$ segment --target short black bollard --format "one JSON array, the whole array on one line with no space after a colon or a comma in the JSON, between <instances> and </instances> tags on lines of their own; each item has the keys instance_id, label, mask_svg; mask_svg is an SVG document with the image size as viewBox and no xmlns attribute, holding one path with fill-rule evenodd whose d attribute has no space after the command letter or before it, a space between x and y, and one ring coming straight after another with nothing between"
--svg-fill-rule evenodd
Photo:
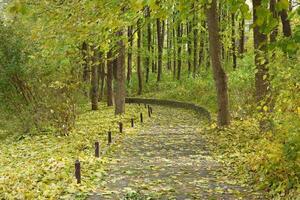
<instances>
[{"instance_id":1,"label":"short black bollard","mask_svg":"<svg viewBox=\"0 0 300 200\"><path fill-rule=\"evenodd\" d=\"M99 148L99 142L95 142L95 157L99 158L100 157Z\"/></svg>"},{"instance_id":2,"label":"short black bollard","mask_svg":"<svg viewBox=\"0 0 300 200\"><path fill-rule=\"evenodd\" d=\"M135 119L131 118L131 127L134 127L134 120Z\"/></svg>"},{"instance_id":3,"label":"short black bollard","mask_svg":"<svg viewBox=\"0 0 300 200\"><path fill-rule=\"evenodd\" d=\"M77 180L77 184L80 184L81 182L81 177L80 166L80 162L81 161L77 160L75 162L75 176Z\"/></svg>"},{"instance_id":4,"label":"short black bollard","mask_svg":"<svg viewBox=\"0 0 300 200\"><path fill-rule=\"evenodd\" d=\"M140 113L140 122L143 123L143 113Z\"/></svg>"},{"instance_id":5,"label":"short black bollard","mask_svg":"<svg viewBox=\"0 0 300 200\"><path fill-rule=\"evenodd\" d=\"M112 142L112 134L110 130L108 133L108 144L109 146Z\"/></svg>"},{"instance_id":6,"label":"short black bollard","mask_svg":"<svg viewBox=\"0 0 300 200\"><path fill-rule=\"evenodd\" d=\"M151 111L148 107L148 115L151 119Z\"/></svg>"},{"instance_id":7,"label":"short black bollard","mask_svg":"<svg viewBox=\"0 0 300 200\"><path fill-rule=\"evenodd\" d=\"M121 122L119 122L119 132L122 133L123 133L123 123Z\"/></svg>"}]
</instances>

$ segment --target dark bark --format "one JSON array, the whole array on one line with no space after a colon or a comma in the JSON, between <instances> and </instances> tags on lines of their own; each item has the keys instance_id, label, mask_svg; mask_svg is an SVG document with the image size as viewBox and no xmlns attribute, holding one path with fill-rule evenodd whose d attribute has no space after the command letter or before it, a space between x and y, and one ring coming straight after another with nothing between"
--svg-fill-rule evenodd
<instances>
[{"instance_id":1,"label":"dark bark","mask_svg":"<svg viewBox=\"0 0 300 200\"><path fill-rule=\"evenodd\" d=\"M104 94L105 76L105 68L104 57L103 53L101 53L99 54L100 58L99 56L98 74L98 86L100 87L99 90L99 94L98 101L101 102L99 101L103 100Z\"/></svg>"},{"instance_id":2,"label":"dark bark","mask_svg":"<svg viewBox=\"0 0 300 200\"><path fill-rule=\"evenodd\" d=\"M98 69L97 62L99 62L99 58L98 55L99 55L98 51L99 51L98 49L94 47L93 50L94 51L92 67L91 68L91 89L90 94L91 98L92 110L98 110Z\"/></svg>"},{"instance_id":3,"label":"dark bark","mask_svg":"<svg viewBox=\"0 0 300 200\"><path fill-rule=\"evenodd\" d=\"M199 52L199 60L198 64L200 68L204 60L204 49L206 37L205 38L205 33L204 31L200 31L200 45L199 49L200 47ZM204 20L202 23L202 26L206 29L207 24L206 23Z\"/></svg>"},{"instance_id":4,"label":"dark bark","mask_svg":"<svg viewBox=\"0 0 300 200\"><path fill-rule=\"evenodd\" d=\"M194 44L193 49L193 77L195 78L197 72L198 66L198 60L197 62L198 55L197 57L198 53L197 54L198 50L198 32L197 21L198 21L197 17L197 13L194 9L193 23L194 27L193 32L193 46Z\"/></svg>"},{"instance_id":5,"label":"dark bark","mask_svg":"<svg viewBox=\"0 0 300 200\"><path fill-rule=\"evenodd\" d=\"M260 32L260 28L257 24L253 29L254 37L255 61L255 63L257 71L255 75L255 76L256 98L257 102L261 102L267 96L269 84L268 80L267 57L267 35L264 34ZM254 23L257 19L256 9L262 5L262 0L253 0L253 15Z\"/></svg>"},{"instance_id":6,"label":"dark bark","mask_svg":"<svg viewBox=\"0 0 300 200\"><path fill-rule=\"evenodd\" d=\"M227 125L230 123L229 110L228 94L227 83L227 77L222 67L221 58L221 43L219 31L219 25L217 9L217 0L212 0L211 4L207 11L207 17L209 37L209 47L211 58L213 73L217 92L218 112L218 122L219 126Z\"/></svg>"},{"instance_id":7,"label":"dark bark","mask_svg":"<svg viewBox=\"0 0 300 200\"><path fill-rule=\"evenodd\" d=\"M162 60L163 46L162 29L161 20L159 18L156 20L157 28L157 38L158 60L158 66L157 81L158 83L161 79L162 69Z\"/></svg>"},{"instance_id":8,"label":"dark bark","mask_svg":"<svg viewBox=\"0 0 300 200\"><path fill-rule=\"evenodd\" d=\"M177 61L176 58L177 60L176 45L176 31L174 27L172 31L173 33L172 32L173 36L173 77L175 80L176 76Z\"/></svg>"},{"instance_id":9,"label":"dark bark","mask_svg":"<svg viewBox=\"0 0 300 200\"><path fill-rule=\"evenodd\" d=\"M231 14L231 19L232 25L231 23L232 27L231 40L232 49L231 47L232 55L233 69L236 69L237 65L237 61L236 48L235 30L235 14Z\"/></svg>"},{"instance_id":10,"label":"dark bark","mask_svg":"<svg viewBox=\"0 0 300 200\"><path fill-rule=\"evenodd\" d=\"M132 69L132 51L133 43L132 34L133 30L132 32L133 27L129 25L127 33L128 35L128 40L129 44L127 56L127 82L129 83L131 79Z\"/></svg>"},{"instance_id":11,"label":"dark bark","mask_svg":"<svg viewBox=\"0 0 300 200\"><path fill-rule=\"evenodd\" d=\"M113 106L113 61L114 63L112 56L112 50L110 50L107 55L107 105L109 106Z\"/></svg>"},{"instance_id":12,"label":"dark bark","mask_svg":"<svg viewBox=\"0 0 300 200\"><path fill-rule=\"evenodd\" d=\"M168 20L167 23L167 69L170 70L171 70L171 64L172 66L171 59L171 55L172 43L171 28L170 20Z\"/></svg>"},{"instance_id":13,"label":"dark bark","mask_svg":"<svg viewBox=\"0 0 300 200\"><path fill-rule=\"evenodd\" d=\"M140 26L141 21L139 20L138 19L137 28L138 28L137 35L138 35L137 42L137 68L138 84L138 95L141 95L142 94L143 84L142 75L141 58L141 31Z\"/></svg>"},{"instance_id":14,"label":"dark bark","mask_svg":"<svg viewBox=\"0 0 300 200\"><path fill-rule=\"evenodd\" d=\"M243 57L243 55L245 51L245 21L244 16L241 20L241 21L239 25L239 32L240 36L239 41L239 56Z\"/></svg>"},{"instance_id":15,"label":"dark bark","mask_svg":"<svg viewBox=\"0 0 300 200\"><path fill-rule=\"evenodd\" d=\"M292 31L290 23L290 19L289 21L288 16L287 10L283 9L285 10L283 10L279 12L282 24L283 32L284 36L286 37L290 37L292 35Z\"/></svg>"},{"instance_id":16,"label":"dark bark","mask_svg":"<svg viewBox=\"0 0 300 200\"><path fill-rule=\"evenodd\" d=\"M278 14L276 10L276 0L270 0L270 11L272 14L273 18L277 20L278 18ZM276 40L278 33L278 27L277 25L271 33L270 36L270 42L272 43L276 42Z\"/></svg>"},{"instance_id":17,"label":"dark bark","mask_svg":"<svg viewBox=\"0 0 300 200\"><path fill-rule=\"evenodd\" d=\"M89 60L88 49L89 51L88 44L85 42L83 42L82 46L82 50L83 66L83 81L86 85L90 83L90 75ZM88 95L88 93L85 89L85 92L84 92L87 97Z\"/></svg>"},{"instance_id":18,"label":"dark bark","mask_svg":"<svg viewBox=\"0 0 300 200\"><path fill-rule=\"evenodd\" d=\"M181 53L182 49L182 24L180 23L178 23L177 30L177 80L180 80L181 76L181 66L182 62L181 57L182 57Z\"/></svg>"},{"instance_id":19,"label":"dark bark","mask_svg":"<svg viewBox=\"0 0 300 200\"><path fill-rule=\"evenodd\" d=\"M187 24L187 44L188 56L187 60L188 64L188 76L190 77L191 72L191 68L192 64L191 65L192 51L192 42L191 35L192 23L188 21Z\"/></svg>"},{"instance_id":20,"label":"dark bark","mask_svg":"<svg viewBox=\"0 0 300 200\"><path fill-rule=\"evenodd\" d=\"M147 52L148 50L147 54L145 64L146 62L146 83L148 83L149 79L150 63L151 47L151 38L152 36L151 25L150 21L149 22L148 20L147 29ZM146 9L146 18L149 20L150 20L150 9L149 6Z\"/></svg>"},{"instance_id":21,"label":"dark bark","mask_svg":"<svg viewBox=\"0 0 300 200\"><path fill-rule=\"evenodd\" d=\"M125 76L126 72L125 67L125 46L123 40L121 39L123 35L123 31L121 30L119 31L118 31L116 35L120 38L118 42L117 43L118 52L117 61L116 80L115 95L115 114L123 114L125 111L125 97L126 93L125 82Z\"/></svg>"}]
</instances>

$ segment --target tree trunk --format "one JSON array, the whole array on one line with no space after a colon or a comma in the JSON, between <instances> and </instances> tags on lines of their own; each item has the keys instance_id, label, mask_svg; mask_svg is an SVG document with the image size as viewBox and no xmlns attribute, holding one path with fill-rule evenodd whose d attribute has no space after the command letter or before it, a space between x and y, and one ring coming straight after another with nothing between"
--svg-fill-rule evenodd
<instances>
[{"instance_id":1,"label":"tree trunk","mask_svg":"<svg viewBox=\"0 0 300 200\"><path fill-rule=\"evenodd\" d=\"M197 12L194 10L193 22L194 26L193 34L194 44L193 51L194 49L193 55L194 53L193 58L193 77L195 78L197 71L198 67L197 63L198 64L197 60L198 56L197 57L198 47L198 33L197 20L198 22L197 17ZM192 7L195 9L195 6Z\"/></svg>"},{"instance_id":2,"label":"tree trunk","mask_svg":"<svg viewBox=\"0 0 300 200\"><path fill-rule=\"evenodd\" d=\"M118 42L117 43L118 50L117 63L116 78L115 103L115 114L123 114L125 111L125 97L126 93L125 82L125 65L124 67L125 61L125 46L123 40L122 41L123 31L121 30L117 32L117 37L119 37L120 38Z\"/></svg>"},{"instance_id":3,"label":"tree trunk","mask_svg":"<svg viewBox=\"0 0 300 200\"><path fill-rule=\"evenodd\" d=\"M243 17L239 25L240 25L239 28L240 33L239 44L239 56L242 57L243 57L243 55L245 51L245 21L244 17Z\"/></svg>"},{"instance_id":4,"label":"tree trunk","mask_svg":"<svg viewBox=\"0 0 300 200\"><path fill-rule=\"evenodd\" d=\"M89 51L88 44L85 42L83 42L82 46L82 50L83 66L83 81L86 85L90 83L90 75L89 60L88 49ZM85 89L85 95L88 96L88 93Z\"/></svg>"},{"instance_id":5,"label":"tree trunk","mask_svg":"<svg viewBox=\"0 0 300 200\"><path fill-rule=\"evenodd\" d=\"M110 50L107 55L107 105L109 106L113 106L113 65L114 61L112 59L112 50Z\"/></svg>"},{"instance_id":6,"label":"tree trunk","mask_svg":"<svg viewBox=\"0 0 300 200\"><path fill-rule=\"evenodd\" d=\"M276 10L276 2L277 4L276 0L270 0L270 11L272 14L274 19L278 19L278 14ZM278 27L277 25L271 33L270 36L270 43L272 43L276 42L276 40L278 33Z\"/></svg>"},{"instance_id":7,"label":"tree trunk","mask_svg":"<svg viewBox=\"0 0 300 200\"><path fill-rule=\"evenodd\" d=\"M221 60L221 42L219 32L219 25L217 9L217 0L212 0L211 4L207 11L207 17L209 37L209 48L210 52L213 71L214 78L217 92L218 112L218 122L219 126L227 125L230 123L229 110L228 96L227 83L227 77L222 67Z\"/></svg>"},{"instance_id":8,"label":"tree trunk","mask_svg":"<svg viewBox=\"0 0 300 200\"><path fill-rule=\"evenodd\" d=\"M290 23L290 20L288 18L288 14L286 9L285 9L281 11L280 11L279 15L280 14L283 30L283 33L285 37L290 37L292 35L292 31Z\"/></svg>"},{"instance_id":9,"label":"tree trunk","mask_svg":"<svg viewBox=\"0 0 300 200\"><path fill-rule=\"evenodd\" d=\"M254 36L255 61L255 63L257 71L255 75L255 76L256 98L257 102L261 102L267 95L269 84L268 80L267 57L267 35L264 34L259 31L260 27L260 26L256 25L253 30ZM253 0L253 15L254 23L257 19L257 13L256 9L262 6L262 0Z\"/></svg>"},{"instance_id":10,"label":"tree trunk","mask_svg":"<svg viewBox=\"0 0 300 200\"><path fill-rule=\"evenodd\" d=\"M129 83L131 79L132 69L132 50L133 44L132 31L133 27L131 26L129 26L128 29L128 40L129 44L127 56L128 60L127 58L127 82Z\"/></svg>"},{"instance_id":11,"label":"tree trunk","mask_svg":"<svg viewBox=\"0 0 300 200\"><path fill-rule=\"evenodd\" d=\"M100 55L99 60L100 64L99 62L98 69L98 86L100 87L98 91L99 91L99 95L98 100L99 102L103 99L104 95L105 76L105 64L103 60L104 60L104 55L102 52L98 55Z\"/></svg>"},{"instance_id":12,"label":"tree trunk","mask_svg":"<svg viewBox=\"0 0 300 200\"><path fill-rule=\"evenodd\" d=\"M181 56L182 46L182 24L180 23L178 23L177 32L177 49L178 47L177 52L178 50L177 57L177 80L180 80L181 76L181 65L182 61L181 58L182 54Z\"/></svg>"},{"instance_id":13,"label":"tree trunk","mask_svg":"<svg viewBox=\"0 0 300 200\"><path fill-rule=\"evenodd\" d=\"M171 55L172 43L171 28L170 29L171 23L170 25L171 21L169 19L167 22L167 69L170 70L171 70Z\"/></svg>"},{"instance_id":14,"label":"tree trunk","mask_svg":"<svg viewBox=\"0 0 300 200\"><path fill-rule=\"evenodd\" d=\"M161 79L162 67L162 60L163 46L162 42L163 42L162 36L162 32L161 21L158 17L156 21L157 23L157 38L158 60L158 68L157 81L158 83Z\"/></svg>"},{"instance_id":15,"label":"tree trunk","mask_svg":"<svg viewBox=\"0 0 300 200\"><path fill-rule=\"evenodd\" d=\"M192 49L192 45L191 34L192 24L189 20L187 23L187 44L188 56L187 60L188 58L188 77L190 77L191 71L191 65Z\"/></svg>"},{"instance_id":16,"label":"tree trunk","mask_svg":"<svg viewBox=\"0 0 300 200\"><path fill-rule=\"evenodd\" d=\"M236 69L237 65L236 47L235 32L235 15L233 12L231 15L232 28L231 26L232 30L231 36L232 50L231 48L232 52L232 55L233 69Z\"/></svg>"},{"instance_id":17,"label":"tree trunk","mask_svg":"<svg viewBox=\"0 0 300 200\"><path fill-rule=\"evenodd\" d=\"M137 29L138 29L137 34L138 35L137 42L137 51L138 49L137 58L137 68L138 84L138 95L141 95L142 93L143 83L142 76L141 59L141 29L140 22L141 24L140 20L138 20Z\"/></svg>"},{"instance_id":18,"label":"tree trunk","mask_svg":"<svg viewBox=\"0 0 300 200\"><path fill-rule=\"evenodd\" d=\"M152 37L151 33L152 33L151 29L151 25L150 21L149 22L148 20L147 28L147 48L146 65L146 83L148 83L149 79L150 63L151 47L151 35ZM150 9L149 6L147 6L146 11L146 15L147 19L150 20Z\"/></svg>"},{"instance_id":19,"label":"tree trunk","mask_svg":"<svg viewBox=\"0 0 300 200\"><path fill-rule=\"evenodd\" d=\"M173 77L175 80L176 76L176 72L177 60L176 45L176 31L174 27L172 31L173 31Z\"/></svg>"},{"instance_id":20,"label":"tree trunk","mask_svg":"<svg viewBox=\"0 0 300 200\"><path fill-rule=\"evenodd\" d=\"M93 61L91 69L91 89L90 94L91 98L92 110L98 110L98 67L97 62L99 62L99 56L98 58L99 53L97 52L99 51L95 46L93 49L94 53L93 57Z\"/></svg>"}]
</instances>

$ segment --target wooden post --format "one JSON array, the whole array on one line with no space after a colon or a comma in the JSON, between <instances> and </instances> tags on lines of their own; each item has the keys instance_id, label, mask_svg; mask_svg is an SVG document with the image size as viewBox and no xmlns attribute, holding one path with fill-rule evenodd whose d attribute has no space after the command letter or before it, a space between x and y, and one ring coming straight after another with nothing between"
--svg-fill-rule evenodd
<instances>
[{"instance_id":1,"label":"wooden post","mask_svg":"<svg viewBox=\"0 0 300 200\"><path fill-rule=\"evenodd\" d=\"M81 171L80 166L80 162L81 161L77 160L75 162L75 176L77 180L77 184L80 184L81 182L81 173L80 169Z\"/></svg>"},{"instance_id":2,"label":"wooden post","mask_svg":"<svg viewBox=\"0 0 300 200\"><path fill-rule=\"evenodd\" d=\"M119 132L122 133L123 133L123 123L121 122L119 122Z\"/></svg>"},{"instance_id":3,"label":"wooden post","mask_svg":"<svg viewBox=\"0 0 300 200\"><path fill-rule=\"evenodd\" d=\"M100 157L99 150L99 142L95 142L95 157L99 158Z\"/></svg>"},{"instance_id":4,"label":"wooden post","mask_svg":"<svg viewBox=\"0 0 300 200\"><path fill-rule=\"evenodd\" d=\"M108 144L109 146L112 142L112 134L110 130L108 133Z\"/></svg>"},{"instance_id":5,"label":"wooden post","mask_svg":"<svg viewBox=\"0 0 300 200\"><path fill-rule=\"evenodd\" d=\"M148 108L148 116L151 117L151 111L149 107Z\"/></svg>"},{"instance_id":6,"label":"wooden post","mask_svg":"<svg viewBox=\"0 0 300 200\"><path fill-rule=\"evenodd\" d=\"M134 127L134 120L135 119L131 118L131 127Z\"/></svg>"},{"instance_id":7,"label":"wooden post","mask_svg":"<svg viewBox=\"0 0 300 200\"><path fill-rule=\"evenodd\" d=\"M140 113L140 120L142 124L143 122L143 113Z\"/></svg>"}]
</instances>

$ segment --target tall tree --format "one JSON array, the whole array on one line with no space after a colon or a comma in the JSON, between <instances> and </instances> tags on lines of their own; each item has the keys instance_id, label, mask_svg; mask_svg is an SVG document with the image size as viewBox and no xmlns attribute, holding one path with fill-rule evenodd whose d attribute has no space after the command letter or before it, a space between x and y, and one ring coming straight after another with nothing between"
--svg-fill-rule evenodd
<instances>
[{"instance_id":1,"label":"tall tree","mask_svg":"<svg viewBox=\"0 0 300 200\"><path fill-rule=\"evenodd\" d=\"M239 24L239 36L240 34L239 39L239 56L242 57L243 57L243 55L245 51L245 19L243 15L242 18Z\"/></svg>"},{"instance_id":2,"label":"tall tree","mask_svg":"<svg viewBox=\"0 0 300 200\"><path fill-rule=\"evenodd\" d=\"M188 19L187 22L186 26L187 36L187 48L188 54L187 58L188 66L188 77L190 77L192 64L191 65L192 51L192 40L191 36L193 35L191 35L192 29L192 24Z\"/></svg>"},{"instance_id":3,"label":"tall tree","mask_svg":"<svg viewBox=\"0 0 300 200\"><path fill-rule=\"evenodd\" d=\"M123 39L122 41L123 34L123 30L121 30L117 32L116 36L121 39L117 42L118 55L116 61L117 61L116 78L115 97L115 114L123 114L125 111L125 97L126 93L125 82L125 64L125 47Z\"/></svg>"},{"instance_id":4,"label":"tall tree","mask_svg":"<svg viewBox=\"0 0 300 200\"><path fill-rule=\"evenodd\" d=\"M98 88L99 94L98 100L99 102L103 99L104 95L105 78L106 74L105 71L105 67L104 56L103 52L100 52L99 55L99 59L98 63L99 61L98 68L98 84L99 90Z\"/></svg>"},{"instance_id":5,"label":"tall tree","mask_svg":"<svg viewBox=\"0 0 300 200\"><path fill-rule=\"evenodd\" d=\"M141 20L139 19L137 23L137 37L138 35L137 42L137 68L138 84L138 95L140 95L142 94L143 84L142 72L141 61L141 36L142 38L141 29Z\"/></svg>"},{"instance_id":6,"label":"tall tree","mask_svg":"<svg viewBox=\"0 0 300 200\"><path fill-rule=\"evenodd\" d=\"M181 56L183 55L181 55L182 47L182 33L183 29L182 24L180 21L177 26L177 80L180 80L181 76L181 68L182 60Z\"/></svg>"},{"instance_id":7,"label":"tall tree","mask_svg":"<svg viewBox=\"0 0 300 200\"><path fill-rule=\"evenodd\" d=\"M85 42L83 42L81 50L82 54L83 62L83 79L84 83L89 84L90 82L90 76L89 59L89 48L87 43ZM85 92L86 96L88 96L88 92L86 90Z\"/></svg>"},{"instance_id":8,"label":"tall tree","mask_svg":"<svg viewBox=\"0 0 300 200\"><path fill-rule=\"evenodd\" d=\"M227 125L230 123L229 108L228 92L227 85L227 77L222 67L221 56L221 43L219 29L219 25L217 7L217 0L212 0L210 5L207 9L207 18L209 37L209 47L214 78L217 92L218 110L218 124L221 126Z\"/></svg>"},{"instance_id":9,"label":"tall tree","mask_svg":"<svg viewBox=\"0 0 300 200\"><path fill-rule=\"evenodd\" d=\"M292 34L292 29L290 23L290 19L289 21L288 16L287 9L289 8L285 8L283 9L279 12L282 24L283 33L285 37L290 37Z\"/></svg>"},{"instance_id":10,"label":"tall tree","mask_svg":"<svg viewBox=\"0 0 300 200\"><path fill-rule=\"evenodd\" d=\"M158 17L156 21L157 25L157 38L158 60L158 66L157 81L159 82L161 80L162 70L162 62L163 46L163 41L162 28L162 24L160 19Z\"/></svg>"},{"instance_id":11,"label":"tall tree","mask_svg":"<svg viewBox=\"0 0 300 200\"><path fill-rule=\"evenodd\" d=\"M148 5L146 8L146 19L148 20L147 25L147 53L145 62L146 66L146 83L148 83L149 79L150 64L151 52L151 42L152 32L151 28L150 13L150 8Z\"/></svg>"},{"instance_id":12,"label":"tall tree","mask_svg":"<svg viewBox=\"0 0 300 200\"><path fill-rule=\"evenodd\" d=\"M277 4L276 0L270 0L270 11L272 14L273 18L277 20L278 18L278 14L276 10L276 2ZM278 34L278 26L276 26L272 31L270 35L270 42L272 43L276 41L276 38Z\"/></svg>"},{"instance_id":13,"label":"tall tree","mask_svg":"<svg viewBox=\"0 0 300 200\"><path fill-rule=\"evenodd\" d=\"M91 68L91 88L90 93L92 108L92 110L98 110L98 64L97 64L99 61L99 50L95 47L93 47L93 53L92 60L93 60Z\"/></svg>"},{"instance_id":14,"label":"tall tree","mask_svg":"<svg viewBox=\"0 0 300 200\"><path fill-rule=\"evenodd\" d=\"M197 53L198 51L198 29L197 25L198 21L197 17L197 13L195 9L195 2L193 5L193 76L195 79L197 69L198 67L198 60L197 62L198 55L197 57L198 53Z\"/></svg>"},{"instance_id":15,"label":"tall tree","mask_svg":"<svg viewBox=\"0 0 300 200\"><path fill-rule=\"evenodd\" d=\"M236 69L237 65L237 61L236 48L236 41L235 37L236 39L235 32L235 15L233 12L231 15L231 22L232 22L231 26L232 30L231 35L231 41L232 49L231 47L232 55L233 69Z\"/></svg>"},{"instance_id":16,"label":"tall tree","mask_svg":"<svg viewBox=\"0 0 300 200\"><path fill-rule=\"evenodd\" d=\"M132 69L132 50L133 44L132 31L133 27L131 26L129 26L127 32L129 47L128 46L127 61L127 82L129 83L131 79Z\"/></svg>"},{"instance_id":17,"label":"tall tree","mask_svg":"<svg viewBox=\"0 0 300 200\"><path fill-rule=\"evenodd\" d=\"M254 28L253 32L254 36L255 61L255 63L257 71L255 75L255 76L256 98L258 102L261 102L267 95L269 84L268 80L267 55L267 35L259 31L261 27L260 27L259 23L256 23L258 19L257 11L262 5L262 0L253 0L253 12Z\"/></svg>"},{"instance_id":18,"label":"tall tree","mask_svg":"<svg viewBox=\"0 0 300 200\"><path fill-rule=\"evenodd\" d=\"M113 106L113 65L114 61L113 58L112 51L111 48L107 54L107 105L109 106Z\"/></svg>"}]
</instances>

